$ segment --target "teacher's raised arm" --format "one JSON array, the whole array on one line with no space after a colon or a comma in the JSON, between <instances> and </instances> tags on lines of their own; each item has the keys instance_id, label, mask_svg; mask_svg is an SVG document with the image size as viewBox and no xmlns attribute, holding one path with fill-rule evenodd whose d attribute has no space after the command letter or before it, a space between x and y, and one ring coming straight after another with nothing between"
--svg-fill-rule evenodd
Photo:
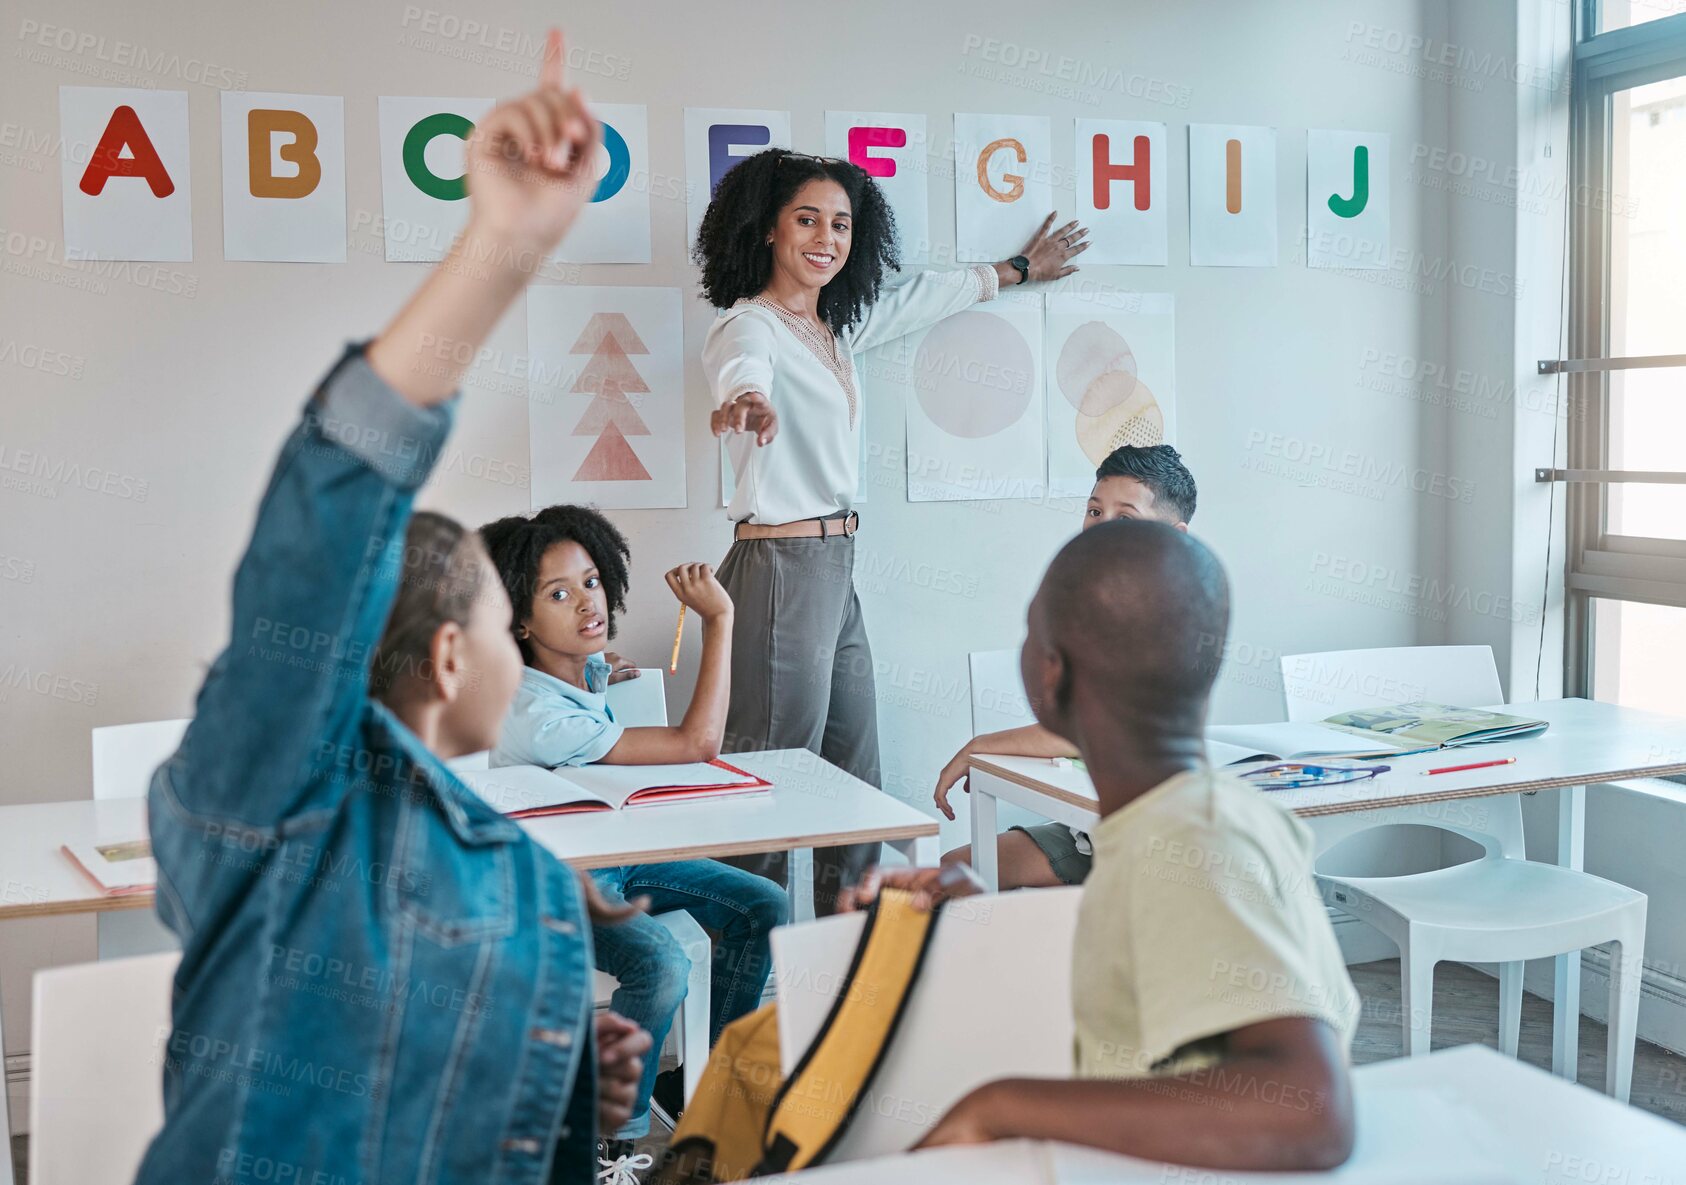
<instances>
[{"instance_id":1,"label":"teacher's raised arm","mask_svg":"<svg viewBox=\"0 0 1686 1185\"><path fill-rule=\"evenodd\" d=\"M717 572L735 602L731 704L726 723L725 752L806 747L872 785L880 784L872 658L852 578L861 428L853 353L918 330L994 296L1005 285L1057 279L1077 270L1073 259L1087 248L1087 228L1049 216L1017 255L994 264L920 272L891 283L900 261L893 215L881 191L864 170L844 160L770 149L743 160L723 177L701 223L693 255L701 270L704 296L721 312L705 339L702 359L713 397L712 432L725 438L735 482L728 507L735 542ZM878 858L875 844L816 851L816 912L831 913L837 894ZM785 856L776 853L730 861L784 884Z\"/></svg>"}]
</instances>

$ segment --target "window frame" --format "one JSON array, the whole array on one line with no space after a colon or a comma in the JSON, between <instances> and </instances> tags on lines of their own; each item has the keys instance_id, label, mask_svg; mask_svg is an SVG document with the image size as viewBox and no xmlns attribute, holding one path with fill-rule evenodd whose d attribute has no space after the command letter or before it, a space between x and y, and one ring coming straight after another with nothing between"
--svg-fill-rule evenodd
<instances>
[{"instance_id":1,"label":"window frame","mask_svg":"<svg viewBox=\"0 0 1686 1185\"><path fill-rule=\"evenodd\" d=\"M1567 346L1569 359L1610 359L1611 257L1614 95L1634 87L1686 75L1686 13L1599 34L1600 0L1582 0L1577 10L1570 112L1570 282ZM1565 528L1565 650L1564 695L1591 697L1595 665L1594 598L1686 607L1686 541L1608 534L1609 485L1621 476L1609 473L1610 369L1570 370L1564 376L1569 407L1566 466L1584 475L1567 482ZM1582 194L1606 195L1601 202L1575 200Z\"/></svg>"}]
</instances>

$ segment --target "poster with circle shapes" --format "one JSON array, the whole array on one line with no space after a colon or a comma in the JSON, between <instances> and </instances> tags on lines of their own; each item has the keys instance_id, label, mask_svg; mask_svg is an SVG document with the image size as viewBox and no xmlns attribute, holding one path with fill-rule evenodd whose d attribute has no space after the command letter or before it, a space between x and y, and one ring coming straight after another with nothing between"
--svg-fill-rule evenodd
<instances>
[{"instance_id":1,"label":"poster with circle shapes","mask_svg":"<svg viewBox=\"0 0 1686 1185\"><path fill-rule=\"evenodd\" d=\"M1044 456L1042 296L1004 291L995 300L944 318L909 343L907 426L908 501L912 502L1042 497L1044 488Z\"/></svg>"},{"instance_id":2,"label":"poster with circle shapes","mask_svg":"<svg viewBox=\"0 0 1686 1185\"><path fill-rule=\"evenodd\" d=\"M1048 489L1049 497L1087 497L1093 486L1095 468L1117 446L1175 443L1175 382L1173 297L1169 294L1135 293L1088 287L1081 292L1051 293L1046 298L1045 332Z\"/></svg>"}]
</instances>

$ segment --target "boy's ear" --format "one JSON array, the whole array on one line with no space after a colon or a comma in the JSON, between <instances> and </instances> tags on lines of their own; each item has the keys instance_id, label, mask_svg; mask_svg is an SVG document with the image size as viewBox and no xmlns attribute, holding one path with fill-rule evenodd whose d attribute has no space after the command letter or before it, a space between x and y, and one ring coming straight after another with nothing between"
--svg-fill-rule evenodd
<instances>
[{"instance_id":1,"label":"boy's ear","mask_svg":"<svg viewBox=\"0 0 1686 1185\"><path fill-rule=\"evenodd\" d=\"M448 620L435 631L430 648L429 669L423 673L431 695L448 704L457 699L463 689L463 655L464 631L458 623Z\"/></svg>"},{"instance_id":2,"label":"boy's ear","mask_svg":"<svg viewBox=\"0 0 1686 1185\"><path fill-rule=\"evenodd\" d=\"M1188 527L1188 522L1179 520L1174 524L1174 528L1178 531L1186 534L1189 528Z\"/></svg>"}]
</instances>

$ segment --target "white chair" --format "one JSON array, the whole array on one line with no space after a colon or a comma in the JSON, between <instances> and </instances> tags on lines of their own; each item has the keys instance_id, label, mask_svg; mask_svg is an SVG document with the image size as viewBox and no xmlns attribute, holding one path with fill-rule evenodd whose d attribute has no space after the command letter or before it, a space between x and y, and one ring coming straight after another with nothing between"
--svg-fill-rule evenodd
<instances>
[{"instance_id":1,"label":"white chair","mask_svg":"<svg viewBox=\"0 0 1686 1185\"><path fill-rule=\"evenodd\" d=\"M848 1128L825 1160L826 1164L906 1151L960 1097L983 1082L1004 1077L1070 1078L1074 1030L1070 994L1071 952L1082 888L1063 887L956 899L948 904L930 942L894 1035ZM776 980L781 1063L788 1068L799 1063L845 987L866 915L850 913L774 930L772 944ZM1034 956L1003 959L1003 951Z\"/></svg>"},{"instance_id":2,"label":"white chair","mask_svg":"<svg viewBox=\"0 0 1686 1185\"><path fill-rule=\"evenodd\" d=\"M93 728L92 733L92 787L94 800L142 797L147 793L152 773L178 749L190 719L176 719ZM154 909L99 913L97 920L98 958L105 959L179 950L179 939L162 924Z\"/></svg>"},{"instance_id":3,"label":"white chair","mask_svg":"<svg viewBox=\"0 0 1686 1185\"><path fill-rule=\"evenodd\" d=\"M1310 819L1319 857L1348 838L1380 826L1414 824L1460 835L1481 847L1481 857L1447 868L1389 877L1317 874L1324 902L1373 926L1397 944L1401 960L1401 1011L1405 1052L1416 1057L1430 1050L1434 966L1441 960L1500 964L1499 1043L1505 1055L1517 1054L1525 960L1557 956L1612 942L1606 1091L1623 1102L1630 1096L1647 902L1643 893L1590 874L1526 860L1519 796L1496 796ZM1283 656L1281 664L1289 720L1323 719L1335 712L1419 700L1474 707L1502 703L1502 693L1490 648L1482 646L1384 648ZM1572 1077L1573 1067L1553 1066L1559 1074ZM1558 1024L1576 1024L1579 1018L1563 1016Z\"/></svg>"},{"instance_id":4,"label":"white chair","mask_svg":"<svg viewBox=\"0 0 1686 1185\"><path fill-rule=\"evenodd\" d=\"M171 982L180 954L165 953L42 970L34 977L28 1179L32 1185L126 1185L133 1181L146 1147L163 1123L161 1080L165 1045L171 1030Z\"/></svg>"},{"instance_id":5,"label":"white chair","mask_svg":"<svg viewBox=\"0 0 1686 1185\"><path fill-rule=\"evenodd\" d=\"M1022 727L1036 722L1023 686L1019 663L1020 649L1015 648L969 653L971 719L973 736ZM1015 804L1000 802L996 806L997 830L1004 831L1013 826L1030 826L1047 822L1046 818Z\"/></svg>"}]
</instances>

